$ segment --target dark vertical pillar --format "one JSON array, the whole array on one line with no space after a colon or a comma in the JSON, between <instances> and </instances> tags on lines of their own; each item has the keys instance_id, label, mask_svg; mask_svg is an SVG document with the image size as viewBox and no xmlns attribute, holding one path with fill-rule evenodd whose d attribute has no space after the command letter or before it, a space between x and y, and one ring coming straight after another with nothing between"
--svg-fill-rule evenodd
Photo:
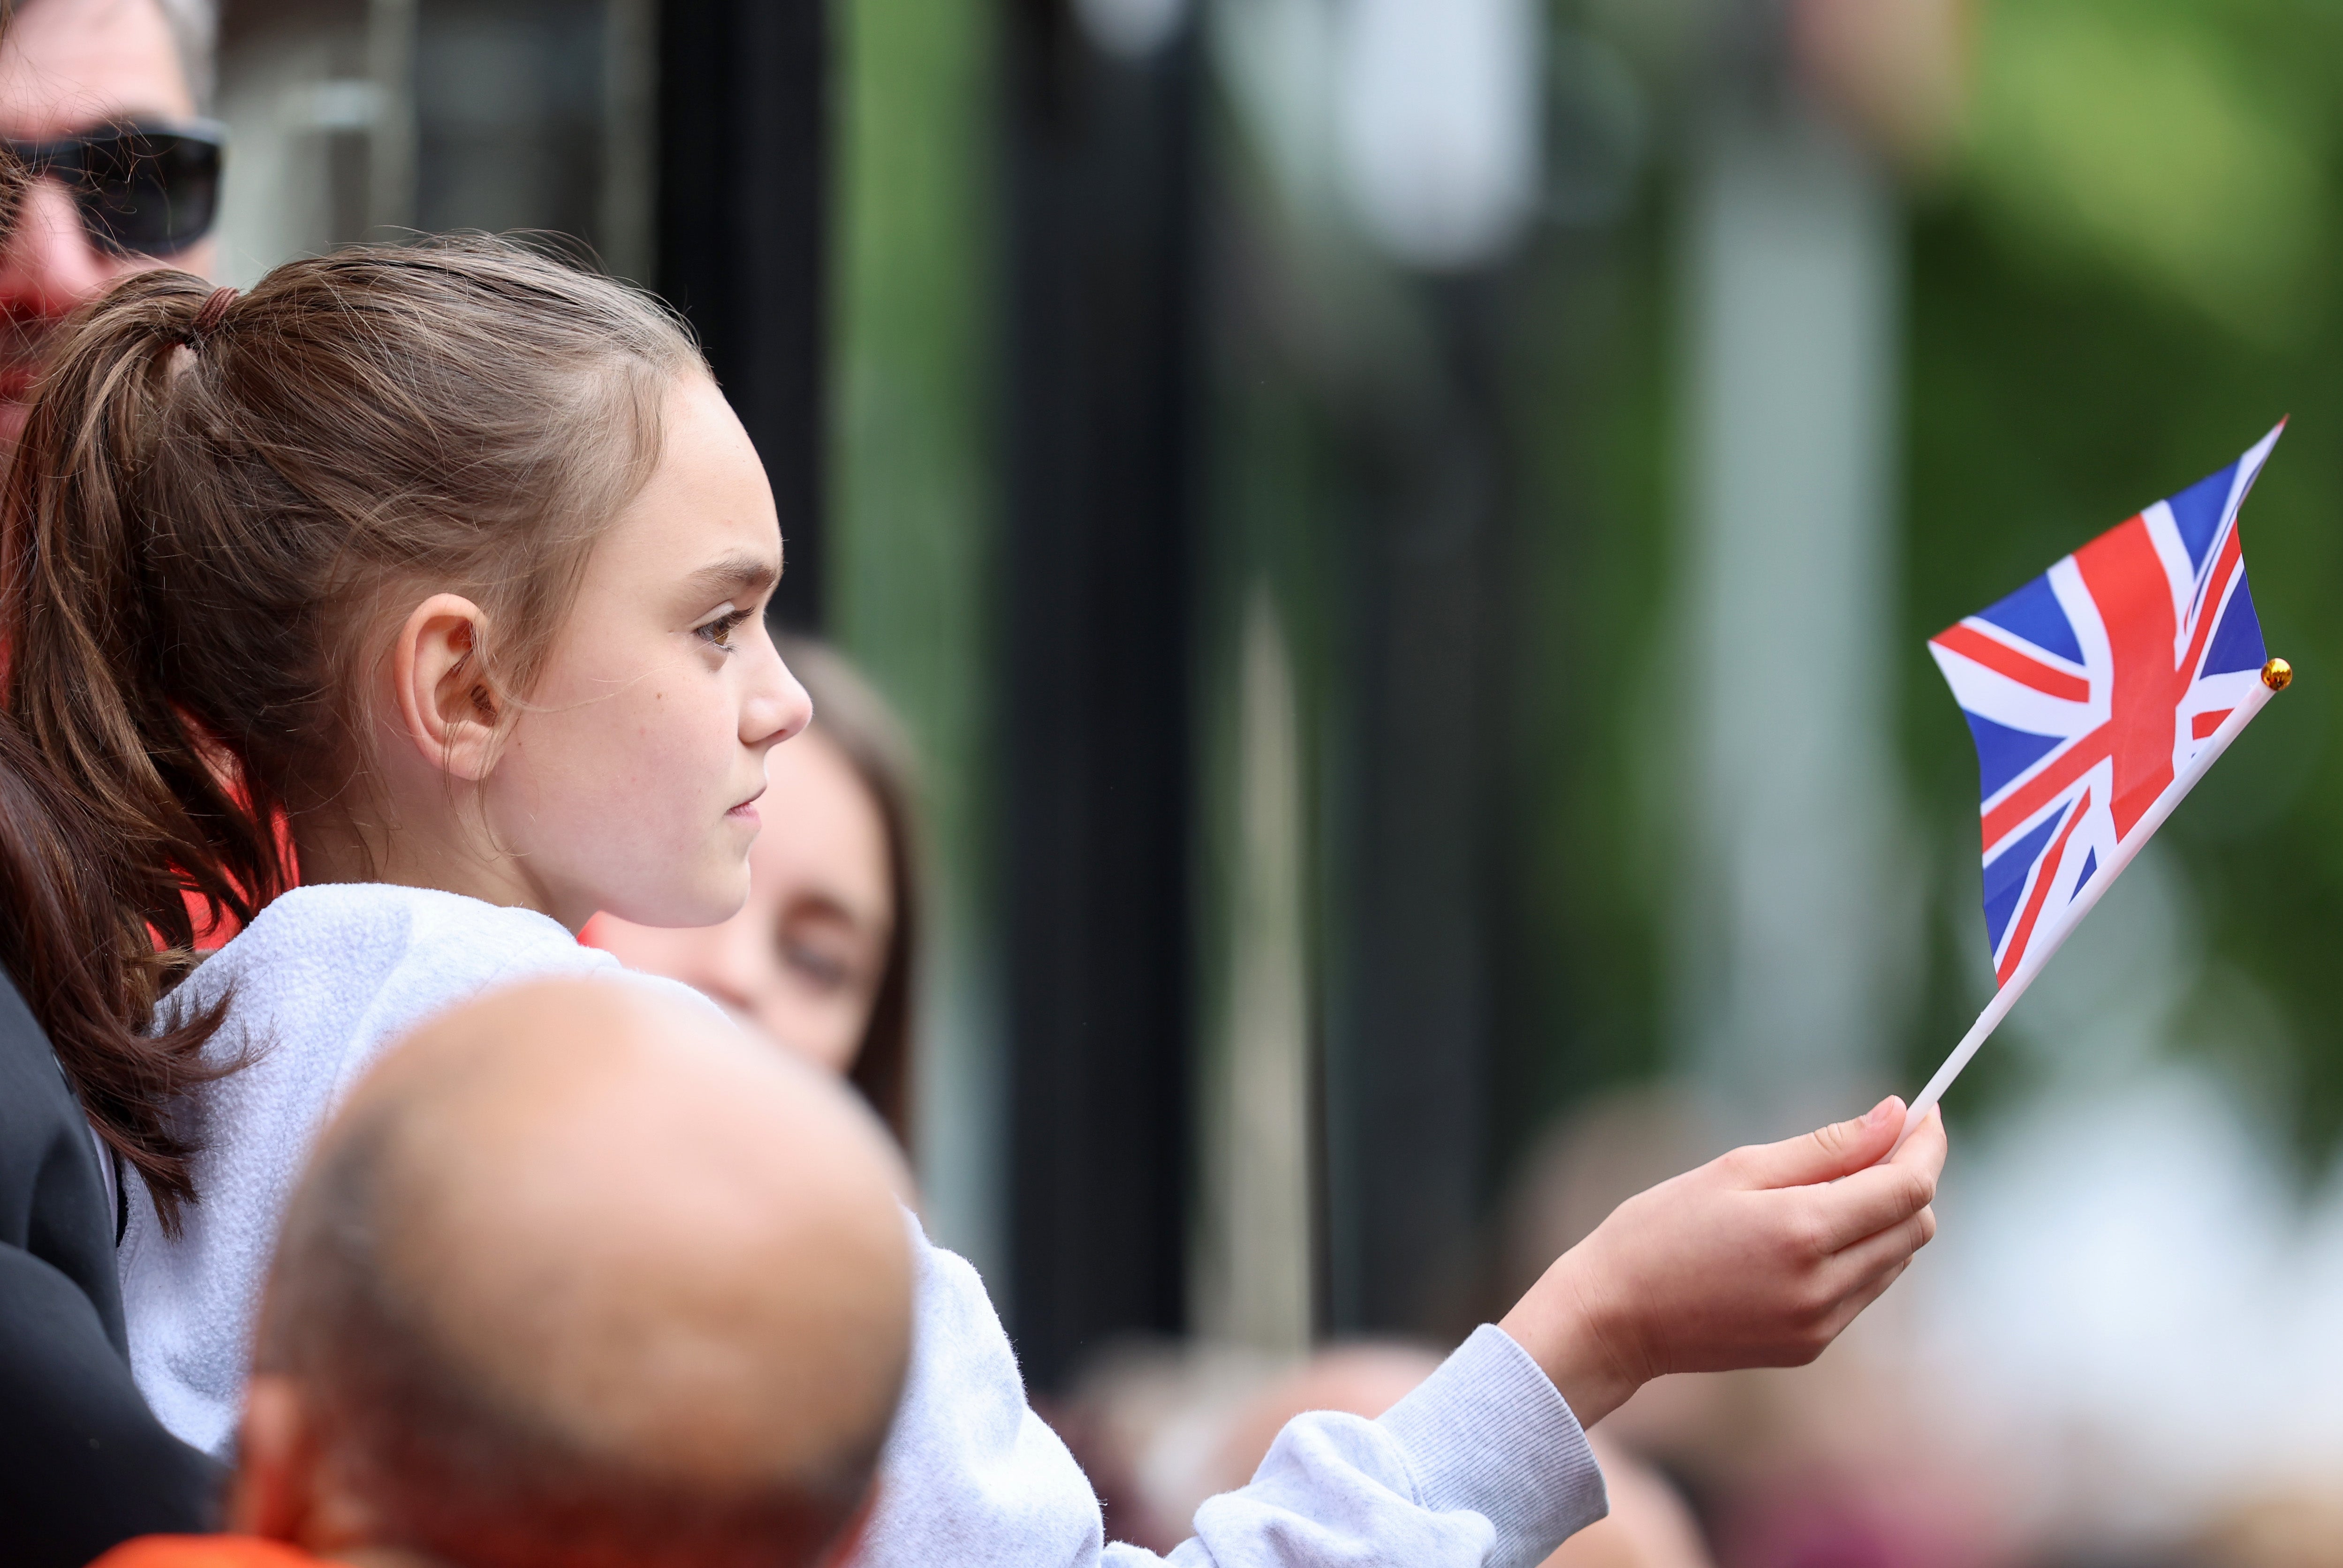
<instances>
[{"instance_id":1,"label":"dark vertical pillar","mask_svg":"<svg viewBox=\"0 0 2343 1568\"><path fill-rule=\"evenodd\" d=\"M1191 784L1189 704L1196 41L1190 32L1140 62L1110 59L1088 43L1062 0L1004 0L1010 199L1004 721L1009 1031L1011 1055L1013 1329L1030 1381L1046 1390L1089 1348L1121 1331L1176 1331L1183 1320L1190 1012L1188 846Z\"/></svg>"},{"instance_id":2,"label":"dark vertical pillar","mask_svg":"<svg viewBox=\"0 0 2343 1568\"><path fill-rule=\"evenodd\" d=\"M1476 1305L1476 1241L1487 1194L1493 1061L1491 870L1500 832L1493 762L1502 609L1500 467L1487 349L1485 281L1466 279L1423 285L1426 323L1441 350L1413 403L1349 430L1345 457L1362 482L1352 548L1345 771L1332 925L1340 934L1326 1075L1329 1326L1338 1332L1454 1333L1469 1326Z\"/></svg>"},{"instance_id":3,"label":"dark vertical pillar","mask_svg":"<svg viewBox=\"0 0 2343 1568\"><path fill-rule=\"evenodd\" d=\"M824 0L663 0L659 14L658 286L692 321L721 384L759 451L775 492L786 549L786 573L773 604L776 619L796 628L817 628L821 616L826 285L829 33Z\"/></svg>"}]
</instances>

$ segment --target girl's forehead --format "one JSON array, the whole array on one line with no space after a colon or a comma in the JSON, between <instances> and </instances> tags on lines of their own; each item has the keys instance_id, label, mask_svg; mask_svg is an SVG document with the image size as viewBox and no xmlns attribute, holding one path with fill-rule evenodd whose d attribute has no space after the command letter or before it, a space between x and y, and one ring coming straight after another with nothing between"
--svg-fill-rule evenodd
<instances>
[{"instance_id":1,"label":"girl's forehead","mask_svg":"<svg viewBox=\"0 0 2343 1568\"><path fill-rule=\"evenodd\" d=\"M778 575L782 562L778 515L762 465L739 420L709 382L692 377L678 383L666 402L661 455L647 481L615 520L605 542L609 555L626 558L626 569L655 571L660 578L705 577L710 586L762 588Z\"/></svg>"}]
</instances>

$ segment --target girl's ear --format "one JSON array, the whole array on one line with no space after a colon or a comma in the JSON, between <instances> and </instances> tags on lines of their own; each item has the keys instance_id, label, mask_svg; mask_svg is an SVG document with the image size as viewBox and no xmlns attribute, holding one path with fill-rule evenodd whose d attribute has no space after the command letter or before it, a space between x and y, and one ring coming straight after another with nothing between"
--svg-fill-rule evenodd
<instances>
[{"instance_id":1,"label":"girl's ear","mask_svg":"<svg viewBox=\"0 0 2343 1568\"><path fill-rule=\"evenodd\" d=\"M432 766L465 781L478 782L492 770L504 717L503 707L487 677L478 651L486 638L487 617L476 603L460 596L443 593L431 596L414 609L402 627L393 652L393 676L398 714L407 736Z\"/></svg>"}]
</instances>

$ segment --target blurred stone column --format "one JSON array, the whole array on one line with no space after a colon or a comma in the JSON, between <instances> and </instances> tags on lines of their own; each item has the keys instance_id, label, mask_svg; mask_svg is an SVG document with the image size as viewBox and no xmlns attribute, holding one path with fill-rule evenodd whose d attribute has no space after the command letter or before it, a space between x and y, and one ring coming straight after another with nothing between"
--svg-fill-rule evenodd
<instances>
[{"instance_id":1,"label":"blurred stone column","mask_svg":"<svg viewBox=\"0 0 2343 1568\"><path fill-rule=\"evenodd\" d=\"M1202 1338L1296 1355L1309 1348L1316 1326L1313 1078L1306 951L1302 740L1293 665L1282 618L1268 584L1255 581L1247 596L1240 635L1236 700L1235 853L1229 893L1226 1003L1201 1073L1197 1211L1191 1241L1190 1328Z\"/></svg>"},{"instance_id":2,"label":"blurred stone column","mask_svg":"<svg viewBox=\"0 0 2343 1568\"><path fill-rule=\"evenodd\" d=\"M1770 37L1747 48L1698 131L1686 231L1688 518L1683 562L1679 702L1689 727L1684 841L1688 867L1676 977L1679 1036L1688 1060L1739 1137L1777 1136L1847 1108L1884 1081L1912 900L1897 885L1891 712L1894 487L1899 414L1902 242L1896 196L1883 168L1793 85Z\"/></svg>"}]
</instances>

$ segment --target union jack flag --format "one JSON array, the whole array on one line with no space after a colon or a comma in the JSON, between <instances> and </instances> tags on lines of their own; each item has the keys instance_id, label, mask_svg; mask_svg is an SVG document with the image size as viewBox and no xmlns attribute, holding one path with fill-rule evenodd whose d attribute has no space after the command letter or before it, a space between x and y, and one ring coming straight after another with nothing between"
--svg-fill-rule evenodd
<instances>
[{"instance_id":1,"label":"union jack flag","mask_svg":"<svg viewBox=\"0 0 2343 1568\"><path fill-rule=\"evenodd\" d=\"M2093 878L2127 861L2143 819L2167 792L2187 788L2179 777L2258 682L2267 654L2248 589L2237 526L2238 509L2284 427L2281 423L2235 464L2144 510L2058 562L2023 588L1931 638L1930 649L1971 727L1980 768L1985 915L1998 986L2007 984L2031 950L2058 933Z\"/></svg>"}]
</instances>

